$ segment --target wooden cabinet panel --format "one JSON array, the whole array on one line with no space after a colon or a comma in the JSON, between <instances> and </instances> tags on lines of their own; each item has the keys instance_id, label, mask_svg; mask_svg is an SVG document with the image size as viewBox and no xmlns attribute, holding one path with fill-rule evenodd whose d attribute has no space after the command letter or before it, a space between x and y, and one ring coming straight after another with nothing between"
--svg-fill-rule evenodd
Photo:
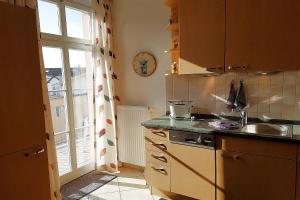
<instances>
[{"instance_id":1,"label":"wooden cabinet panel","mask_svg":"<svg viewBox=\"0 0 300 200\"><path fill-rule=\"evenodd\" d=\"M206 68L215 68L214 71L224 71L224 57L225 25L225 0L179 0L179 15L180 37L180 68L192 68L196 66L203 69L204 73Z\"/></svg>"},{"instance_id":2,"label":"wooden cabinet panel","mask_svg":"<svg viewBox=\"0 0 300 200\"><path fill-rule=\"evenodd\" d=\"M209 200L215 200L215 151L213 150L201 148L175 144L170 144L171 162L171 192L187 196L198 199Z\"/></svg>"},{"instance_id":3,"label":"wooden cabinet panel","mask_svg":"<svg viewBox=\"0 0 300 200\"><path fill-rule=\"evenodd\" d=\"M300 1L296 0L227 0L226 3L226 68L227 72L229 66L236 67L246 65L249 71L266 71L285 70L300 69L300 60L299 56L300 48Z\"/></svg>"},{"instance_id":4,"label":"wooden cabinet panel","mask_svg":"<svg viewBox=\"0 0 300 200\"><path fill-rule=\"evenodd\" d=\"M0 23L1 27L0 38L0 64L2 77L0 79L1 90L0 107L1 132L0 137L0 156L32 147L36 145L41 145L45 143L44 111L42 95L41 74L40 69L36 21L36 11L32 9L24 8L5 3L0 3Z\"/></svg>"},{"instance_id":5,"label":"wooden cabinet panel","mask_svg":"<svg viewBox=\"0 0 300 200\"><path fill-rule=\"evenodd\" d=\"M281 158L296 160L297 150L297 145L294 144L282 143L267 141L245 138L230 137L222 136L218 136L217 139L217 148L222 150L234 152L248 153L251 154Z\"/></svg>"},{"instance_id":6,"label":"wooden cabinet panel","mask_svg":"<svg viewBox=\"0 0 300 200\"><path fill-rule=\"evenodd\" d=\"M296 200L300 200L300 145L298 145L298 149L297 162L297 170L296 185Z\"/></svg>"},{"instance_id":7,"label":"wooden cabinet panel","mask_svg":"<svg viewBox=\"0 0 300 200\"><path fill-rule=\"evenodd\" d=\"M270 157L239 153L229 152L217 150L216 156L217 176L217 200L265 200L269 199L276 200L291 200L295 199L295 186L296 164L295 160L282 159Z\"/></svg>"},{"instance_id":8,"label":"wooden cabinet panel","mask_svg":"<svg viewBox=\"0 0 300 200\"><path fill-rule=\"evenodd\" d=\"M0 189L1 199L18 200L50 200L50 191L49 178L47 154L45 147L38 147L26 150L16 153L0 157L0 164L1 185Z\"/></svg>"}]
</instances>

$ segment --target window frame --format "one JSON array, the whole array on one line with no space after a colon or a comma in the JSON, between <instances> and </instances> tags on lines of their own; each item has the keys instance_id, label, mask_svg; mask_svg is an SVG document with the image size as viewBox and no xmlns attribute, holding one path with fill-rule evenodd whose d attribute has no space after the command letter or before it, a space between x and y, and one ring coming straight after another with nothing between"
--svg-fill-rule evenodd
<instances>
[{"instance_id":1,"label":"window frame","mask_svg":"<svg viewBox=\"0 0 300 200\"><path fill-rule=\"evenodd\" d=\"M88 46L93 47L94 43L92 39L94 35L94 28L93 24L94 18L93 9L90 7L76 3L70 0L65 1L61 2L60 0L39 0L42 1L52 3L57 5L58 6L59 14L60 29L61 35L58 35L49 33L41 32L41 40L51 41L55 41L61 43L68 43L72 46L72 43L79 45L81 44L84 49L83 45L84 46ZM89 13L90 17L90 40L68 36L67 33L67 22L65 9L66 7L70 7L71 8Z\"/></svg>"},{"instance_id":2,"label":"window frame","mask_svg":"<svg viewBox=\"0 0 300 200\"><path fill-rule=\"evenodd\" d=\"M65 92L67 104L66 114L69 116L67 117L69 130L55 133L53 135L68 134L68 137L70 149L70 164L71 170L64 174L60 175L62 184L66 183L77 177L73 177L79 174L84 174L96 168L96 155L94 151L92 157L94 163L91 165L83 166L78 168L77 162L76 143L76 133L77 129L92 128L93 132L91 135L94 141L94 149L95 147L95 141L96 135L95 130L96 128L94 124L89 124L89 125L76 128L75 125L74 105L72 93L72 88L70 68L70 63L69 50L71 49L83 51L87 51L91 52L93 57L93 53L95 42L93 39L95 36L95 32L94 25L95 15L93 10L91 6L87 6L71 0L40 0L42 1L52 3L58 5L59 15L60 29L61 35L52 34L43 32L40 32L40 41L42 47L59 48L62 50L63 68L65 88L61 91ZM78 10L89 13L90 15L90 40L80 38L70 37L67 34L66 7L72 8ZM93 109L94 122L95 116L95 105L93 101ZM95 86L93 82L93 96L95 96ZM94 81L95 67L95 61L93 61L94 72L93 77Z\"/></svg>"}]
</instances>

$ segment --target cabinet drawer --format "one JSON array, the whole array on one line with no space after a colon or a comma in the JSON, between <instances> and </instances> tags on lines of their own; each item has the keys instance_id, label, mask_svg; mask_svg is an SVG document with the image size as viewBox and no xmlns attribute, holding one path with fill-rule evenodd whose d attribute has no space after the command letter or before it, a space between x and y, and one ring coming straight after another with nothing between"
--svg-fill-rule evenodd
<instances>
[{"instance_id":1,"label":"cabinet drawer","mask_svg":"<svg viewBox=\"0 0 300 200\"><path fill-rule=\"evenodd\" d=\"M148 184L153 187L166 191L170 191L170 168L166 166L164 166L157 164L153 164L147 163L146 172L146 179Z\"/></svg>"},{"instance_id":2,"label":"cabinet drawer","mask_svg":"<svg viewBox=\"0 0 300 200\"><path fill-rule=\"evenodd\" d=\"M156 164L165 166L169 166L170 160L170 158L165 152L161 151L147 151L146 157L147 163L148 164Z\"/></svg>"},{"instance_id":3,"label":"cabinet drawer","mask_svg":"<svg viewBox=\"0 0 300 200\"><path fill-rule=\"evenodd\" d=\"M145 142L146 150L149 151L149 150L152 151L167 151L168 149L169 142L165 140L154 139L152 138L145 137Z\"/></svg>"},{"instance_id":4,"label":"cabinet drawer","mask_svg":"<svg viewBox=\"0 0 300 200\"><path fill-rule=\"evenodd\" d=\"M145 136L152 139L164 140L168 140L168 130L162 129L145 129Z\"/></svg>"},{"instance_id":5,"label":"cabinet drawer","mask_svg":"<svg viewBox=\"0 0 300 200\"><path fill-rule=\"evenodd\" d=\"M217 137L217 147L218 149L232 152L237 152L253 154L258 155L275 157L296 160L297 154L297 145L294 144L282 143L252 139L247 138L247 139L232 137L221 136Z\"/></svg>"}]
</instances>

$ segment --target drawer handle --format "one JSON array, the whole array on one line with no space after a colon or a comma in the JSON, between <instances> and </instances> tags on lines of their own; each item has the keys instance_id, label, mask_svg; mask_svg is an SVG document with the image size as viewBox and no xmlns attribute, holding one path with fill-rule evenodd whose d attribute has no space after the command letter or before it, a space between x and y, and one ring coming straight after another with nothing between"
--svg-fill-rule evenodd
<instances>
[{"instance_id":1,"label":"drawer handle","mask_svg":"<svg viewBox=\"0 0 300 200\"><path fill-rule=\"evenodd\" d=\"M167 172L163 167L157 168L153 166L151 168L156 171L165 175L167 175Z\"/></svg>"},{"instance_id":2,"label":"drawer handle","mask_svg":"<svg viewBox=\"0 0 300 200\"><path fill-rule=\"evenodd\" d=\"M234 155L228 155L222 154L222 157L229 159L238 160L240 159L240 156L236 154Z\"/></svg>"},{"instance_id":3,"label":"drawer handle","mask_svg":"<svg viewBox=\"0 0 300 200\"><path fill-rule=\"evenodd\" d=\"M162 156L156 156L158 155L151 154L152 157L163 162L167 163L167 158L161 155Z\"/></svg>"},{"instance_id":4,"label":"drawer handle","mask_svg":"<svg viewBox=\"0 0 300 200\"><path fill-rule=\"evenodd\" d=\"M167 150L167 148L165 144L161 144L160 142L160 144L156 143L152 143L152 145L162 150Z\"/></svg>"},{"instance_id":5,"label":"drawer handle","mask_svg":"<svg viewBox=\"0 0 300 200\"><path fill-rule=\"evenodd\" d=\"M166 139L167 136L165 132L159 131L152 131L152 133L161 137L165 137Z\"/></svg>"}]
</instances>

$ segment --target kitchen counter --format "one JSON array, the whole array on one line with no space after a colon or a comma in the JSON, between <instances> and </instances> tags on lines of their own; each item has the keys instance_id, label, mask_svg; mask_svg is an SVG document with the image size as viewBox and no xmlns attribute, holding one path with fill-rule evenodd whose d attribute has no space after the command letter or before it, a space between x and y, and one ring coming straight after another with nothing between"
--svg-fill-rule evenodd
<instances>
[{"instance_id":1,"label":"kitchen counter","mask_svg":"<svg viewBox=\"0 0 300 200\"><path fill-rule=\"evenodd\" d=\"M212 128L197 126L198 127L193 126L201 120L193 120L195 121L181 119L179 120L171 119L167 116L162 117L156 118L143 122L142 125L147 128L157 128L173 130L187 131L197 133L203 133L219 135L226 135L231 136L251 138L256 139L260 139L272 141L292 143L300 144L300 135L299 126L300 128L299 122L278 120L269 121L268 123L275 124L290 124L293 128L292 137L286 137L274 135L270 135L256 134L236 131L230 130L216 130ZM256 123L260 121L254 120ZM249 124L251 124L251 120L249 120Z\"/></svg>"}]
</instances>

